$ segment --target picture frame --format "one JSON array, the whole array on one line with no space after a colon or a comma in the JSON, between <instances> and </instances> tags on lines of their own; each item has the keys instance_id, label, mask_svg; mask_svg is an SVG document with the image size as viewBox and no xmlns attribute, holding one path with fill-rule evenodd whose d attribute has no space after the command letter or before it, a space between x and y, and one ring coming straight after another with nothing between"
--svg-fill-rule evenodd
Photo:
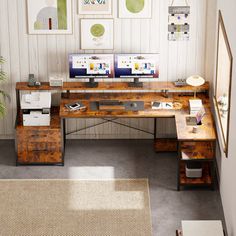
<instances>
[{"instance_id":1,"label":"picture frame","mask_svg":"<svg viewBox=\"0 0 236 236\"><path fill-rule=\"evenodd\" d=\"M72 34L73 29L72 22L72 0L47 0L43 1L27 0L28 23L28 34Z\"/></svg>"},{"instance_id":2,"label":"picture frame","mask_svg":"<svg viewBox=\"0 0 236 236\"><path fill-rule=\"evenodd\" d=\"M141 18L142 19L150 19L152 16L152 0L119 0L119 18L124 18L131 19L129 18L137 19Z\"/></svg>"},{"instance_id":3,"label":"picture frame","mask_svg":"<svg viewBox=\"0 0 236 236\"><path fill-rule=\"evenodd\" d=\"M112 4L113 0L78 0L78 11L79 15L112 15Z\"/></svg>"},{"instance_id":4,"label":"picture frame","mask_svg":"<svg viewBox=\"0 0 236 236\"><path fill-rule=\"evenodd\" d=\"M113 50L114 48L114 20L112 19L106 19L102 18L102 19L97 18L95 19L81 19L81 49L86 50Z\"/></svg>"},{"instance_id":5,"label":"picture frame","mask_svg":"<svg viewBox=\"0 0 236 236\"><path fill-rule=\"evenodd\" d=\"M228 157L228 145L229 135L230 113L231 93L232 73L233 57L225 27L221 11L219 11L218 28L217 56L216 71L216 76L215 91L214 98L216 106L217 113L223 138L224 150L226 157Z\"/></svg>"}]
</instances>

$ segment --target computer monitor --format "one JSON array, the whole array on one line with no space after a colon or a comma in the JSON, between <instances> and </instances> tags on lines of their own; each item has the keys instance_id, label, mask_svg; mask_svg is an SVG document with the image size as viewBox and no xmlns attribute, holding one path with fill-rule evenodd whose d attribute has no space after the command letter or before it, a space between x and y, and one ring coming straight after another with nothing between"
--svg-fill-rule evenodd
<instances>
[{"instance_id":1,"label":"computer monitor","mask_svg":"<svg viewBox=\"0 0 236 236\"><path fill-rule=\"evenodd\" d=\"M138 80L141 78L159 78L159 54L116 54L115 57L115 77L118 78L133 78L134 82L129 83L130 88L131 87L142 87L143 83Z\"/></svg>"},{"instance_id":2,"label":"computer monitor","mask_svg":"<svg viewBox=\"0 0 236 236\"><path fill-rule=\"evenodd\" d=\"M97 78L113 78L114 76L114 55L112 54L70 54L69 57L69 75L71 79L80 79L87 78L89 79L89 83L87 83L87 87L98 87L98 83L94 81Z\"/></svg>"}]
</instances>

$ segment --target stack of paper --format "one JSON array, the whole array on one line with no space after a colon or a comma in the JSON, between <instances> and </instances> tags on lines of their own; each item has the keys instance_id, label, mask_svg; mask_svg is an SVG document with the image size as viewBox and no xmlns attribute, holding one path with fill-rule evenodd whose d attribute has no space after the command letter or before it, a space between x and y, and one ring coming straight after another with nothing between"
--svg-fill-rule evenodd
<instances>
[{"instance_id":1,"label":"stack of paper","mask_svg":"<svg viewBox=\"0 0 236 236\"><path fill-rule=\"evenodd\" d=\"M195 115L201 110L203 106L202 104L202 100L198 99L191 99L193 100L189 100L190 115Z\"/></svg>"}]
</instances>

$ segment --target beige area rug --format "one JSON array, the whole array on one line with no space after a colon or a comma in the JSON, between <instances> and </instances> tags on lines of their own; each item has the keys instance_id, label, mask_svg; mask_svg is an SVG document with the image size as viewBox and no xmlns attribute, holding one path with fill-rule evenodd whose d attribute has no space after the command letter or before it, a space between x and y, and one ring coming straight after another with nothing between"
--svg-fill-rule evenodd
<instances>
[{"instance_id":1,"label":"beige area rug","mask_svg":"<svg viewBox=\"0 0 236 236\"><path fill-rule=\"evenodd\" d=\"M0 236L32 236L36 235L65 236L77 235L86 236L151 236L151 221L148 180L135 179L137 180L106 180L102 181L70 180L0 180Z\"/></svg>"}]
</instances>

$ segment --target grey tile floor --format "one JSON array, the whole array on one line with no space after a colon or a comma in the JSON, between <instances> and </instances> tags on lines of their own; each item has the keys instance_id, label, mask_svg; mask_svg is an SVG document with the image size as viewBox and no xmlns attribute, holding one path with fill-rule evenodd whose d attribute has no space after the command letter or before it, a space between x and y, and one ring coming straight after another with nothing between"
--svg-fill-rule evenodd
<instances>
[{"instance_id":1,"label":"grey tile floor","mask_svg":"<svg viewBox=\"0 0 236 236\"><path fill-rule=\"evenodd\" d=\"M224 218L219 191L203 190L194 190L176 191L177 161L177 155L173 153L158 154L154 152L151 140L92 140L69 140L66 144L65 167L53 166L24 166L16 167L15 162L14 141L0 141L0 179L31 179L35 178L40 179L100 179L123 178L148 178L150 185L150 191L153 231L153 236L168 236L175 235L175 229L181 228L181 220L224 220Z\"/></svg>"}]
</instances>

